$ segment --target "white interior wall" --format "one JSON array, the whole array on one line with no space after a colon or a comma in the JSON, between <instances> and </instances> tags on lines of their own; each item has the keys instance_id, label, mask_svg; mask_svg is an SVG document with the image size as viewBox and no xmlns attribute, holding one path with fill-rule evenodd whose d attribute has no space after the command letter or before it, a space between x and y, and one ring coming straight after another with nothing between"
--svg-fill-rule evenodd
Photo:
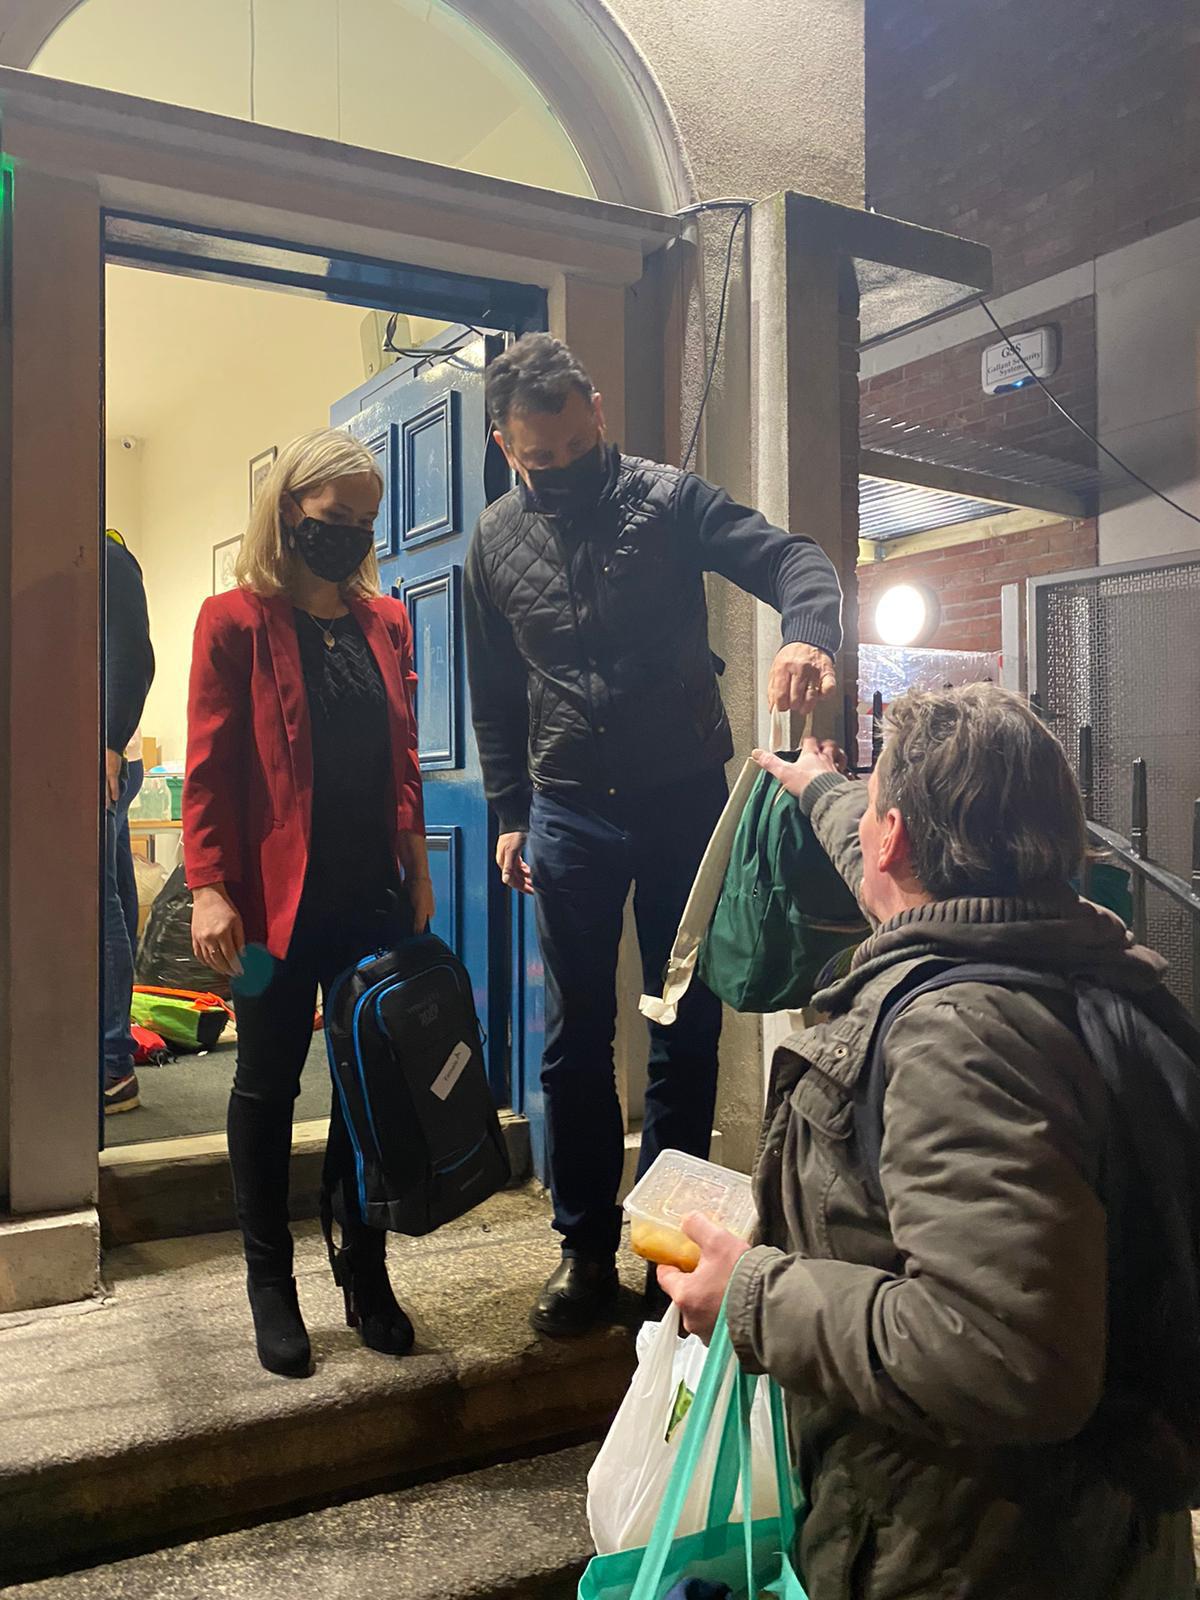
<instances>
[{"instance_id":1,"label":"white interior wall","mask_svg":"<svg viewBox=\"0 0 1200 1600\"><path fill-rule=\"evenodd\" d=\"M106 523L120 529L143 568L158 668L143 720L143 731L159 739L165 761L184 759L186 698L192 631L200 604L213 590L213 546L244 531L249 501L249 461L263 450L328 423L329 404L364 381L359 330L362 310L265 290L206 282L111 266L107 272L107 460ZM136 440L135 450L124 449L122 439Z\"/></svg>"},{"instance_id":2,"label":"white interior wall","mask_svg":"<svg viewBox=\"0 0 1200 1600\"><path fill-rule=\"evenodd\" d=\"M1100 435L1101 441L1144 477L1196 515L1200 515L1200 222L1199 218L1096 260L1096 307ZM1111 493L1099 521L1100 561L1110 564L1200 549L1200 526L1140 488Z\"/></svg>"}]
</instances>

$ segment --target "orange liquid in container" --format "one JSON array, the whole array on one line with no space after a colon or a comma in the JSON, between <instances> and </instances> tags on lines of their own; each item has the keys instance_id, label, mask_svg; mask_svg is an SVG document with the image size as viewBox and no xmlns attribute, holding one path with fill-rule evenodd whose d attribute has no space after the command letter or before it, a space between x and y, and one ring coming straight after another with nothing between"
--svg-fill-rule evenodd
<instances>
[{"instance_id":1,"label":"orange liquid in container","mask_svg":"<svg viewBox=\"0 0 1200 1600\"><path fill-rule=\"evenodd\" d=\"M690 1273L700 1262L701 1249L681 1231L683 1218L697 1213L740 1237L749 1238L757 1221L749 1177L674 1150L663 1150L624 1203L631 1220L631 1246L635 1253L651 1262L673 1266Z\"/></svg>"}]
</instances>

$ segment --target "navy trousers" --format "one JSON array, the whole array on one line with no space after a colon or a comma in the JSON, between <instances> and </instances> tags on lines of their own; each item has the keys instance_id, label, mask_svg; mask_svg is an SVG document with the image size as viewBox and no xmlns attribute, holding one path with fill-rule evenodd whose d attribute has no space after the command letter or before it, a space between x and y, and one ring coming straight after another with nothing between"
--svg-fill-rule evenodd
<instances>
[{"instance_id":1,"label":"navy trousers","mask_svg":"<svg viewBox=\"0 0 1200 1600\"><path fill-rule=\"evenodd\" d=\"M602 1260L614 1255L620 1240L621 1212L616 1202L623 1162L623 1126L614 1073L617 962L624 908L632 883L645 990L657 991L697 867L729 793L720 767L666 787L607 802L601 811L540 792L534 794L528 843L546 988L546 1032L542 1074L554 1219L565 1252ZM694 979L673 1027L652 1026L639 1172L645 1170L663 1148L707 1157L715 1108L721 1004L699 981Z\"/></svg>"}]
</instances>

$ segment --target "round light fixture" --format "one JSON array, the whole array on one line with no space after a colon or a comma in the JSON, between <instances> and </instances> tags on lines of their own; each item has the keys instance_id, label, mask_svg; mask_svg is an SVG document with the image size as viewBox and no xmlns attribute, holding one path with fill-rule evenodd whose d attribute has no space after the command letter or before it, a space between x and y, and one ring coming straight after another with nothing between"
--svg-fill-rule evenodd
<instances>
[{"instance_id":1,"label":"round light fixture","mask_svg":"<svg viewBox=\"0 0 1200 1600\"><path fill-rule=\"evenodd\" d=\"M937 598L931 590L922 584L898 583L885 590L876 604L874 616L876 634L885 645L901 648L927 643L936 630L940 615Z\"/></svg>"}]
</instances>

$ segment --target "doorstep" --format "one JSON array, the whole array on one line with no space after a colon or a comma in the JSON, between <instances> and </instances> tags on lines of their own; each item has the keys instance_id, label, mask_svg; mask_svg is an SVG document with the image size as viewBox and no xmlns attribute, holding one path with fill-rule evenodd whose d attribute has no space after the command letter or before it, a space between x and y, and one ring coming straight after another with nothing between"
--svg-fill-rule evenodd
<instances>
[{"instance_id":1,"label":"doorstep","mask_svg":"<svg viewBox=\"0 0 1200 1600\"><path fill-rule=\"evenodd\" d=\"M212 1133L110 1147L100 1155L99 1207L105 1248L233 1229L235 1219L225 1133ZM294 1221L317 1217L328 1119L323 1118L294 1124L288 1209ZM510 1112L500 1114L515 1185L524 1184L530 1173L530 1140L527 1120Z\"/></svg>"},{"instance_id":2,"label":"doorstep","mask_svg":"<svg viewBox=\"0 0 1200 1600\"><path fill-rule=\"evenodd\" d=\"M623 1251L624 1325L571 1341L540 1340L527 1326L528 1309L559 1256L543 1196L527 1188L498 1195L472 1215L424 1239L389 1240L394 1282L417 1327L418 1350L400 1361L366 1351L345 1324L318 1230L312 1223L298 1229L297 1278L319 1368L311 1379L291 1382L263 1372L255 1356L238 1239L229 1233L150 1242L113 1251L106 1261L112 1292L100 1303L0 1318L0 1585L61 1563L207 1530L223 1521L300 1508L316 1498L467 1469L503 1452L539 1450L602 1433L625 1390L634 1362L629 1328L640 1322L645 1265Z\"/></svg>"}]
</instances>

